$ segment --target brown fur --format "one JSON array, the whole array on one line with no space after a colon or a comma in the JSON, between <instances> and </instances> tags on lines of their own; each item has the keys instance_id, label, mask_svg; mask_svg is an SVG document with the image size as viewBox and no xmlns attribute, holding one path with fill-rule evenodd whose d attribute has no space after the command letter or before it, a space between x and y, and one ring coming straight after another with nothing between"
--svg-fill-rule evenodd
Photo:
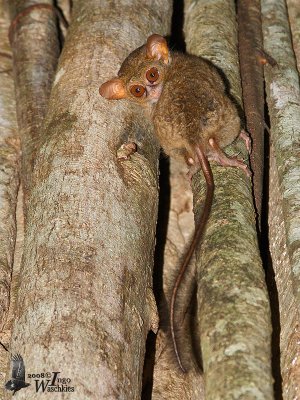
<instances>
[{"instance_id":1,"label":"brown fur","mask_svg":"<svg viewBox=\"0 0 300 400\"><path fill-rule=\"evenodd\" d=\"M225 87L222 79L215 67L199 57L174 52L170 52L171 62L168 66L160 60L150 60L146 58L146 46L142 46L130 54L123 63L119 71L118 76L124 83L126 87L137 82L145 82L145 72L152 66L159 68L161 79L164 83L162 92L157 103L149 106L147 97L139 99L134 97L129 93L130 98L144 107L150 114L153 120L156 135L165 153L172 156L185 155L187 149L190 157L194 158L194 152L193 148L195 144L201 144L208 158L211 150L207 139L214 137L219 147L223 148L232 143L240 133L240 120L236 108L225 94Z\"/></svg>"}]
</instances>

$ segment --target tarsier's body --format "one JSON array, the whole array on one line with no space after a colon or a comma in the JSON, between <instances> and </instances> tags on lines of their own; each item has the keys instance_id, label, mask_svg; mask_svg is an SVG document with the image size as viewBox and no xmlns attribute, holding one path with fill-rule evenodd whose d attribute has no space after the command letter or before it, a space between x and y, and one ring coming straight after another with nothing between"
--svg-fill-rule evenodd
<instances>
[{"instance_id":1,"label":"tarsier's body","mask_svg":"<svg viewBox=\"0 0 300 400\"><path fill-rule=\"evenodd\" d=\"M201 167L207 183L207 192L203 212L199 223L196 229L193 241L186 256L175 284L171 301L170 316L171 329L175 350L180 366L184 370L179 356L174 333L174 308L176 295L181 279L204 229L210 212L213 196L214 185L212 173L208 160L213 160L222 165L239 167L249 174L246 164L235 158L228 158L221 149L233 142L240 133L240 121L236 108L226 95L223 81L215 67L199 57L170 52L164 38L158 35L153 35L148 38L147 43L130 54L123 63L116 78L104 83L100 88L100 94L107 99L119 99L128 98L140 104L153 122L157 138L166 154L175 157L183 157L190 166L190 178Z\"/></svg>"}]
</instances>

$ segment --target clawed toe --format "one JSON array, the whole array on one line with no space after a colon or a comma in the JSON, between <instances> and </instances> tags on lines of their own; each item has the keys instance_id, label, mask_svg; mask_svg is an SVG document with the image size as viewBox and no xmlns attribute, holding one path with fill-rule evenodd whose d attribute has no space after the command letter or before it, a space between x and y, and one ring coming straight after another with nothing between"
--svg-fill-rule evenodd
<instances>
[{"instance_id":1,"label":"clawed toe","mask_svg":"<svg viewBox=\"0 0 300 400\"><path fill-rule=\"evenodd\" d=\"M252 146L251 139L247 132L243 129L243 131L242 129L239 135L240 138L244 140L248 153L250 154L252 150Z\"/></svg>"}]
</instances>

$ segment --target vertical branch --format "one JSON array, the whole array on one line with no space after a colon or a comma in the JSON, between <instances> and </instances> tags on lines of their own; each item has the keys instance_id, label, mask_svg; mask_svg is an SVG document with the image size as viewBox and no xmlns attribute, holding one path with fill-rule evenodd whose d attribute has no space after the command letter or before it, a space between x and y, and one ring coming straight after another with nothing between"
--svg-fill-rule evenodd
<instances>
[{"instance_id":1,"label":"vertical branch","mask_svg":"<svg viewBox=\"0 0 300 400\"><path fill-rule=\"evenodd\" d=\"M252 139L252 151L250 155L250 163L253 174L253 186L258 226L259 232L261 229L261 215L264 163L264 86L263 67L258 56L263 47L262 40L261 14L260 7L260 0L240 0L237 2L238 18L238 34L240 67L243 96L243 102L246 119L246 127Z\"/></svg>"},{"instance_id":2,"label":"vertical branch","mask_svg":"<svg viewBox=\"0 0 300 400\"><path fill-rule=\"evenodd\" d=\"M1 187L0 194L1 198L0 203L0 255L1 277L0 281L2 287L0 291L1 295L0 304L0 332L3 328L5 320L5 316L9 303L9 297L10 277L12 269L16 230L15 221L15 214L19 181L19 143L17 133L14 92L12 73L12 63L11 54L7 39L8 15L4 12L3 0L0 4L0 79L1 90L0 95L0 118L1 122L0 131L0 183Z\"/></svg>"},{"instance_id":3,"label":"vertical branch","mask_svg":"<svg viewBox=\"0 0 300 400\"><path fill-rule=\"evenodd\" d=\"M292 39L293 48L295 53L297 63L297 67L299 74L300 72L300 4L298 0L287 0L288 14L290 26L291 27Z\"/></svg>"},{"instance_id":4,"label":"vertical branch","mask_svg":"<svg viewBox=\"0 0 300 400\"><path fill-rule=\"evenodd\" d=\"M283 209L288 242L288 248L294 279L294 287L295 295L300 299L300 256L298 234L300 223L300 214L299 210L300 200L299 176L300 172L299 150L300 102L299 77L291 44L291 39L287 16L287 12L284 1L264 0L262 4L263 16L264 40L266 49L277 61L279 67L271 69L267 67L265 71L269 110L271 121L272 135L271 139L274 146L274 154L278 170L280 189L283 199Z\"/></svg>"},{"instance_id":5,"label":"vertical branch","mask_svg":"<svg viewBox=\"0 0 300 400\"><path fill-rule=\"evenodd\" d=\"M16 227L16 232L13 232L11 239L15 239L15 244L14 249L12 271L10 271L9 302L9 308L4 319L2 321L2 329L0 339L7 349L10 349L11 333L17 310L17 295L18 295L21 260L23 252L24 240L24 224L23 201L23 193L21 185L19 189L15 213ZM0 357L0 374L1 378L0 385L0 397L4 399L4 392L8 392L4 389L4 385L8 378L7 377L6 369L11 357L3 348L1 348Z\"/></svg>"},{"instance_id":6,"label":"vertical branch","mask_svg":"<svg viewBox=\"0 0 300 400\"><path fill-rule=\"evenodd\" d=\"M299 77L296 65L295 55L293 49L285 0L262 0L262 6L264 45L267 52L276 60L278 65L274 68L266 67L265 72L267 97L271 126L271 159L270 164L275 171L271 171L269 220L277 219L277 209L281 209L284 230L281 226L281 231L284 237L280 240L286 244L287 254L281 255L283 249L276 253L271 247L276 281L278 287L279 307L281 311L280 315L281 331L281 361L283 397L287 399L294 399L300 396L299 387L300 372L299 329L300 273L300 243L299 239L300 227L300 160L299 156L300 130L300 94ZM270 243L279 241L278 237L279 233L272 223L270 229ZM288 287L294 289L289 292ZM287 257L288 261L283 260Z\"/></svg>"},{"instance_id":7,"label":"vertical branch","mask_svg":"<svg viewBox=\"0 0 300 400\"><path fill-rule=\"evenodd\" d=\"M7 321L9 308L11 300L11 278L14 260L15 245L17 232L16 221L16 217L17 197L19 185L19 172L20 152L16 119L14 89L12 73L12 57L8 42L7 33L9 22L9 17L3 0L0 3L0 85L1 89L0 94L0 341L8 346L10 337L9 332L5 332L5 325ZM0 353L0 398L3 398L4 372L8 355L1 346Z\"/></svg>"},{"instance_id":8,"label":"vertical branch","mask_svg":"<svg viewBox=\"0 0 300 400\"><path fill-rule=\"evenodd\" d=\"M212 164L215 181L215 193L212 213L200 251L197 255L198 280L198 315L205 380L205 395L207 400L241 398L273 399L271 368L271 325L269 304L264 274L260 258L257 239L250 180L239 170L216 166ZM237 31L234 1L221 0L213 1L201 0L196 3L192 1L186 1L186 16L185 27L187 50L195 54L204 56L215 63L224 73L228 81L230 93L240 105L241 93L237 52ZM196 216L200 214L204 191L203 180L196 180L194 188L194 207ZM234 151L228 147L227 152Z\"/></svg>"},{"instance_id":9,"label":"vertical branch","mask_svg":"<svg viewBox=\"0 0 300 400\"><path fill-rule=\"evenodd\" d=\"M35 158L35 154L39 143L51 88L59 54L59 46L57 28L57 20L53 6L53 0L47 0L43 1L44 7L38 6L39 0L32 1L26 0L12 0L10 2L11 25L9 31L9 35L13 52L13 59L18 123L21 141L22 157L22 180L24 184L24 200L26 201L31 180L31 176Z\"/></svg>"},{"instance_id":10,"label":"vertical branch","mask_svg":"<svg viewBox=\"0 0 300 400\"><path fill-rule=\"evenodd\" d=\"M299 391L297 383L300 379L299 345L300 341L300 333L299 329L300 323L299 305L293 291L293 279L290 260L288 250L287 239L283 209L282 195L279 183L278 167L274 153L274 146L271 144L270 155L270 175L269 179L270 185L269 210L269 216L268 220L269 224L270 252L274 274L275 283L272 288L271 299L274 308L278 309L278 316L275 316L275 323L274 330L276 333L276 341L277 353L273 354L273 367L275 383L274 386L276 395L276 399L292 400L299 397Z\"/></svg>"}]
</instances>

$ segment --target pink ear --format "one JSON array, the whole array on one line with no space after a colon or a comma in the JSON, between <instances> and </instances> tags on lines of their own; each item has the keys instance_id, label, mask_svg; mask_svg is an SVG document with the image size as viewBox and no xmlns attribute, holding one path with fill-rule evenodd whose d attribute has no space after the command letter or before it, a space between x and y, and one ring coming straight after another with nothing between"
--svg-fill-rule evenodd
<instances>
[{"instance_id":1,"label":"pink ear","mask_svg":"<svg viewBox=\"0 0 300 400\"><path fill-rule=\"evenodd\" d=\"M109 100L114 100L123 99L127 97L127 95L125 87L123 82L118 78L114 78L102 84L99 89L99 92L101 96Z\"/></svg>"},{"instance_id":2,"label":"pink ear","mask_svg":"<svg viewBox=\"0 0 300 400\"><path fill-rule=\"evenodd\" d=\"M168 64L170 60L169 51L165 38L160 35L156 34L152 34L147 40L146 47L147 54L147 58L152 59L158 59L156 60L162 59L165 64Z\"/></svg>"}]
</instances>

